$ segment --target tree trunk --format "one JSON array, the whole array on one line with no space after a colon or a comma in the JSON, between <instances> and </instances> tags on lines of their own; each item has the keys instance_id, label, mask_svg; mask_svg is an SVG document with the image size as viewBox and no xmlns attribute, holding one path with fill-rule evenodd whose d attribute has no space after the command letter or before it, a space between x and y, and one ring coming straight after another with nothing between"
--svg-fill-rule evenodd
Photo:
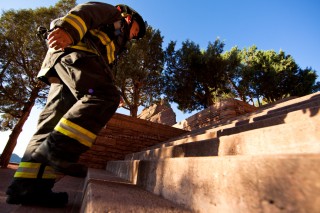
<instances>
[{"instance_id":1,"label":"tree trunk","mask_svg":"<svg viewBox=\"0 0 320 213\"><path fill-rule=\"evenodd\" d=\"M140 82L136 82L134 85L133 90L133 102L131 106L130 107L130 114L131 116L136 118L137 116L139 104L140 97L139 93L140 95L140 90L141 84Z\"/></svg>"},{"instance_id":2,"label":"tree trunk","mask_svg":"<svg viewBox=\"0 0 320 213\"><path fill-rule=\"evenodd\" d=\"M39 90L40 89L36 87L32 92L28 102L25 105L23 110L22 111L22 115L18 122L13 129L11 134L10 135L4 150L0 158L0 164L1 168L7 168L8 164L9 164L10 158L17 143L17 140L19 136L22 131L23 126L28 118L30 114L31 110L35 103L35 101L38 95Z\"/></svg>"},{"instance_id":3,"label":"tree trunk","mask_svg":"<svg viewBox=\"0 0 320 213\"><path fill-rule=\"evenodd\" d=\"M137 117L138 109L137 105L132 105L130 108L130 115L131 117L135 117L136 118Z\"/></svg>"},{"instance_id":4,"label":"tree trunk","mask_svg":"<svg viewBox=\"0 0 320 213\"><path fill-rule=\"evenodd\" d=\"M208 86L206 86L204 90L205 90L205 95L204 95L206 100L206 104L205 108L207 108L215 104L215 102L214 98L212 94L212 91L210 90Z\"/></svg>"}]
</instances>

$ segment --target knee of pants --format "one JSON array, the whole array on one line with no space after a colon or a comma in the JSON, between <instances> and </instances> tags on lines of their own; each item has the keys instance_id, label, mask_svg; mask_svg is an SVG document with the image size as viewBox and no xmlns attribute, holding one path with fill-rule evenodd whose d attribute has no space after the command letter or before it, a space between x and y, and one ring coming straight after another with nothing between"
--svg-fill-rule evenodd
<instances>
[{"instance_id":1,"label":"knee of pants","mask_svg":"<svg viewBox=\"0 0 320 213\"><path fill-rule=\"evenodd\" d=\"M120 103L120 95L116 94L118 95L113 95L115 96L111 98L107 98L104 100L105 104L103 106L104 109L103 109L107 114L108 112L113 114L117 109Z\"/></svg>"},{"instance_id":2,"label":"knee of pants","mask_svg":"<svg viewBox=\"0 0 320 213\"><path fill-rule=\"evenodd\" d=\"M120 96L119 94L115 94L111 96L100 95L102 96L95 96L87 95L82 98L81 101L78 106L77 109L82 112L82 117L89 117L91 120L92 118L102 121L104 124L104 122L109 120L112 115L114 114L118 107L120 102Z\"/></svg>"}]
</instances>

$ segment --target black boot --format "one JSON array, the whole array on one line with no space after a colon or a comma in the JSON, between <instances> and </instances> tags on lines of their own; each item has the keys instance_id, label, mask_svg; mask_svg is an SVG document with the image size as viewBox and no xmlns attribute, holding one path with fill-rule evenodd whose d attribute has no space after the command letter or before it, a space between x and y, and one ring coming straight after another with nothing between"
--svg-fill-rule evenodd
<instances>
[{"instance_id":1,"label":"black boot","mask_svg":"<svg viewBox=\"0 0 320 213\"><path fill-rule=\"evenodd\" d=\"M68 203L68 194L65 192L61 192L55 193L57 192L50 192L39 194L35 194L17 195L8 195L6 202L9 204L33 205L40 206L56 208L63 207Z\"/></svg>"},{"instance_id":2,"label":"black boot","mask_svg":"<svg viewBox=\"0 0 320 213\"><path fill-rule=\"evenodd\" d=\"M46 142L48 141L44 141L31 155L33 159L37 162L46 164L51 166L58 172L64 173L64 174L76 177L86 177L88 168L85 165L68 161L63 159L63 152L58 154L53 149L49 147L50 145ZM70 157L70 156L66 156L64 158ZM65 153L65 155L68 155L68 153Z\"/></svg>"},{"instance_id":3,"label":"black boot","mask_svg":"<svg viewBox=\"0 0 320 213\"><path fill-rule=\"evenodd\" d=\"M51 180L27 179L15 179L11 185L8 188L6 192L7 196L6 202L9 204L33 205L40 206L56 208L63 207L68 203L68 194L65 192L60 192L56 193L51 190L53 183Z\"/></svg>"}]
</instances>

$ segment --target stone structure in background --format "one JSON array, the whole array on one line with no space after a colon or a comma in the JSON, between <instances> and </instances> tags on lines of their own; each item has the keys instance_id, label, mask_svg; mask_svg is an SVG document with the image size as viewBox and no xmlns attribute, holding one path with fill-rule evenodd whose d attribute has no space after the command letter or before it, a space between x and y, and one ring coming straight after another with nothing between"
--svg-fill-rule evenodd
<instances>
[{"instance_id":1,"label":"stone structure in background","mask_svg":"<svg viewBox=\"0 0 320 213\"><path fill-rule=\"evenodd\" d=\"M174 127L190 131L198 129L204 127L220 123L221 122L225 122L240 115L256 111L258 108L241 101L234 99L231 98L223 100L203 110L184 120L179 122L172 127Z\"/></svg>"},{"instance_id":2,"label":"stone structure in background","mask_svg":"<svg viewBox=\"0 0 320 213\"><path fill-rule=\"evenodd\" d=\"M81 155L79 162L86 165L91 168L101 169L105 169L107 162L111 160L123 160L126 155L132 153L141 151L147 148L164 142L167 140L181 135L187 133L187 131L170 126L152 122L145 120L136 118L129 116L116 113L99 133L97 138L91 149Z\"/></svg>"},{"instance_id":3,"label":"stone structure in background","mask_svg":"<svg viewBox=\"0 0 320 213\"><path fill-rule=\"evenodd\" d=\"M154 105L142 111L138 118L134 118L129 116L116 113L98 135L97 139L90 150L81 155L79 162L84 164L91 168L104 169L108 161L117 160L123 160L127 154L141 151L147 148L164 142L169 139L182 135L192 130L226 121L231 120L237 116L258 110L257 108L238 100L230 99L226 99L176 124L176 116L168 102L164 101L157 105Z\"/></svg>"},{"instance_id":4,"label":"stone structure in background","mask_svg":"<svg viewBox=\"0 0 320 213\"><path fill-rule=\"evenodd\" d=\"M150 121L156 123L164 124L167 125L171 126L175 124L176 124L176 114L175 114L167 100L164 99L163 98L159 104L153 104L153 105L149 107L144 109L138 116L138 118Z\"/></svg>"}]
</instances>

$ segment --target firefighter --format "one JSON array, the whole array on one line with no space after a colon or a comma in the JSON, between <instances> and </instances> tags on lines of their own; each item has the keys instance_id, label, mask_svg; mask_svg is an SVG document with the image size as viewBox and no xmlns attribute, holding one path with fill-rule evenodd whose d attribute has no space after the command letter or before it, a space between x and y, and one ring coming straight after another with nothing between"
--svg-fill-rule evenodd
<instances>
[{"instance_id":1,"label":"firefighter","mask_svg":"<svg viewBox=\"0 0 320 213\"><path fill-rule=\"evenodd\" d=\"M115 112L119 104L120 96L118 91L114 84L110 66L113 64L118 54L124 50L126 43L132 39L140 39L145 35L146 25L142 17L134 10L126 5L114 5L98 2L89 2L76 6L67 15L52 22L46 39L49 48L37 78L51 85L45 107L39 117L36 133L32 137L17 170L14 175L13 181L6 191L8 204L37 205L55 207L61 207L67 205L69 195L65 192L52 192L53 185L62 175L69 175L79 177L85 177L88 169L83 165L77 163L79 156L91 147L99 132Z\"/></svg>"}]
</instances>

